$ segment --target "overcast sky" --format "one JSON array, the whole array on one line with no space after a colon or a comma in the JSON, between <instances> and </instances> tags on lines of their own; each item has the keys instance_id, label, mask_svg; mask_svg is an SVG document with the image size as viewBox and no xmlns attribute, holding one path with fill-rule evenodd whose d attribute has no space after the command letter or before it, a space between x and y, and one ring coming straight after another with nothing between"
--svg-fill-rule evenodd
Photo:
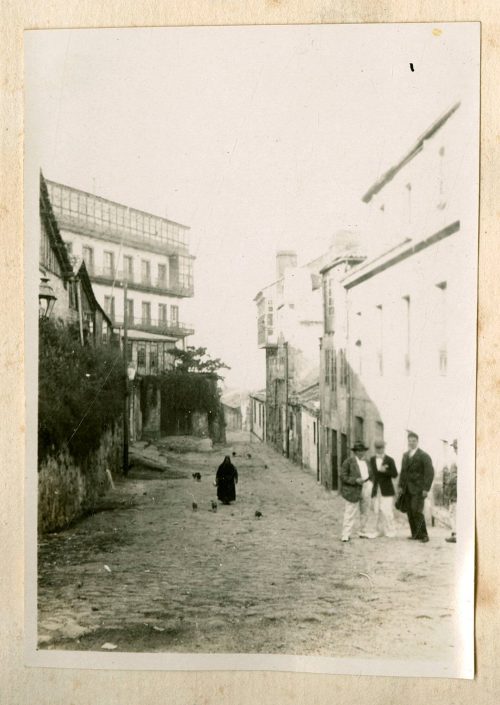
<instances>
[{"instance_id":1,"label":"overcast sky","mask_svg":"<svg viewBox=\"0 0 500 705\"><path fill-rule=\"evenodd\" d=\"M471 25L358 25L31 31L26 34L26 61L29 168L42 169L46 177L189 225L195 262L195 296L183 318L197 327L195 341L232 366L226 382L249 390L265 386L265 356L257 347L255 293L274 279L276 249L296 249L301 263L323 252L336 229L364 228L363 193L444 110L461 97L473 61L468 49Z\"/></svg>"}]
</instances>

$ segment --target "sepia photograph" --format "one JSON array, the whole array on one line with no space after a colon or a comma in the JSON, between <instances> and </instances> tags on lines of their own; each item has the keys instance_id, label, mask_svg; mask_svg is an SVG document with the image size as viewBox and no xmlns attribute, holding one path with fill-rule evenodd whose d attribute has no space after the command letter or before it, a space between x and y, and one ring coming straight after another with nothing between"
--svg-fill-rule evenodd
<instances>
[{"instance_id":1,"label":"sepia photograph","mask_svg":"<svg viewBox=\"0 0 500 705\"><path fill-rule=\"evenodd\" d=\"M29 664L92 668L199 670L267 670L467 678L474 677L474 508L479 172L479 22L43 30L25 31L24 247L27 403L25 649Z\"/></svg>"}]
</instances>

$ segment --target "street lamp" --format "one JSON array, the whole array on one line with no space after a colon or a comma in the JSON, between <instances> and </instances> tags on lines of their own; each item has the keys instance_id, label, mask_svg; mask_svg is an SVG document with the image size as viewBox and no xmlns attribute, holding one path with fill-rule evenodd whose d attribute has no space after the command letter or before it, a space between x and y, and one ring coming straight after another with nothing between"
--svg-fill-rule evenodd
<instances>
[{"instance_id":1,"label":"street lamp","mask_svg":"<svg viewBox=\"0 0 500 705\"><path fill-rule=\"evenodd\" d=\"M129 469L129 447L130 399L130 383L133 383L136 373L135 363L131 361L126 367L125 384L124 413L123 440L123 474L127 476Z\"/></svg>"},{"instance_id":2,"label":"street lamp","mask_svg":"<svg viewBox=\"0 0 500 705\"><path fill-rule=\"evenodd\" d=\"M41 276L41 281L39 287L39 318L49 318L57 298L52 288L49 283L49 278L45 276Z\"/></svg>"}]
</instances>

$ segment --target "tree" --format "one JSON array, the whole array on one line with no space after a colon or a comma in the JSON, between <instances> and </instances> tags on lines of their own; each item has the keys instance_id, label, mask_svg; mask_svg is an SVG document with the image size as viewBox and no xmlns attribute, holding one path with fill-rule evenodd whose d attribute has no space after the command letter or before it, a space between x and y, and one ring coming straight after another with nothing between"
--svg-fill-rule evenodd
<instances>
[{"instance_id":1,"label":"tree","mask_svg":"<svg viewBox=\"0 0 500 705\"><path fill-rule=\"evenodd\" d=\"M199 347L189 346L184 350L175 348L171 352L174 359L174 370L181 372L202 373L212 375L221 381L223 378L218 372L222 369L230 369L230 367L219 358L211 358L207 352L207 347Z\"/></svg>"},{"instance_id":2,"label":"tree","mask_svg":"<svg viewBox=\"0 0 500 705\"><path fill-rule=\"evenodd\" d=\"M39 323L39 385L38 408L38 448L40 461L50 454L66 447L75 459L82 459L98 447L104 432L120 419L123 407L124 374L122 360L119 350L110 346L97 347L80 345L78 331L74 325L65 325L61 322L41 319Z\"/></svg>"}]
</instances>

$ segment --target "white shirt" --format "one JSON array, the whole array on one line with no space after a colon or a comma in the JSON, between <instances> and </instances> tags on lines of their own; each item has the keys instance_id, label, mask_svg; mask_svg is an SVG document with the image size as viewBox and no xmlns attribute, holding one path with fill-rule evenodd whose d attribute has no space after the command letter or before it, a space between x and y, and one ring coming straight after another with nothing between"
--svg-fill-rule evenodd
<instances>
[{"instance_id":1,"label":"white shirt","mask_svg":"<svg viewBox=\"0 0 500 705\"><path fill-rule=\"evenodd\" d=\"M417 449L413 449L408 451L410 452L408 453L410 458L412 458L415 453Z\"/></svg>"},{"instance_id":2,"label":"white shirt","mask_svg":"<svg viewBox=\"0 0 500 705\"><path fill-rule=\"evenodd\" d=\"M367 480L369 477L369 472L368 465L366 460L363 460L357 459L359 469L360 469L361 476L363 480Z\"/></svg>"},{"instance_id":3,"label":"white shirt","mask_svg":"<svg viewBox=\"0 0 500 705\"><path fill-rule=\"evenodd\" d=\"M381 470L380 469L383 463L383 460L384 456L382 456L376 455L375 460L376 458L376 464L377 470Z\"/></svg>"}]
</instances>

